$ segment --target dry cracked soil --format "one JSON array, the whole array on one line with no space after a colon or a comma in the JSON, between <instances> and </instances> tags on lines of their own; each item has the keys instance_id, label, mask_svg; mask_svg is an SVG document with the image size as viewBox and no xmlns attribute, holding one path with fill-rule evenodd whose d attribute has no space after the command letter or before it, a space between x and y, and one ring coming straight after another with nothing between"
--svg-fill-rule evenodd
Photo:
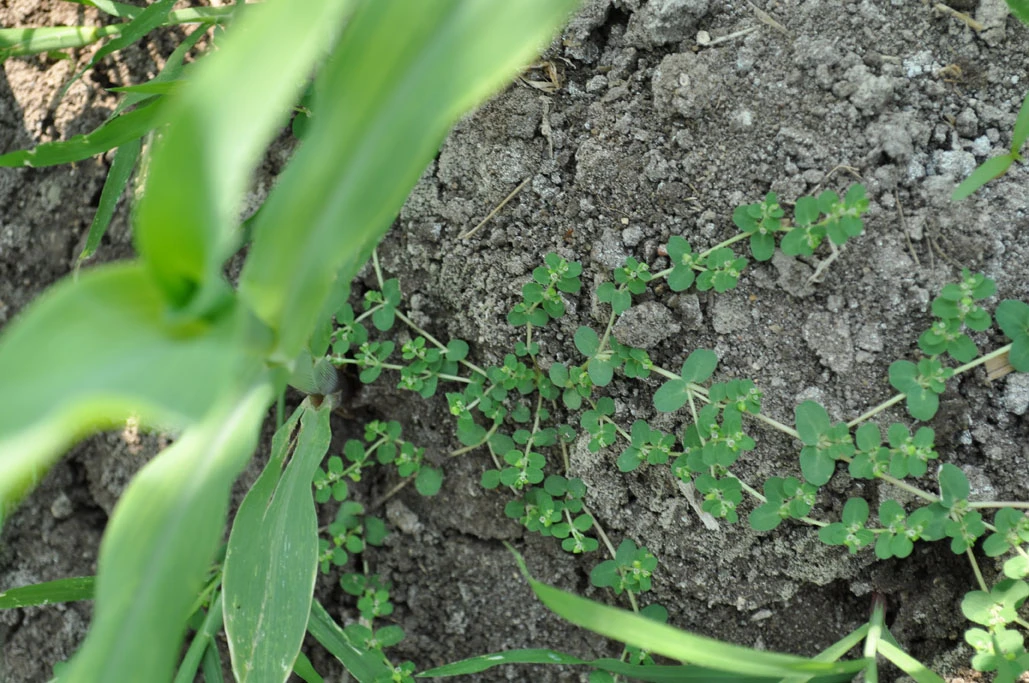
<instances>
[{"instance_id":1,"label":"dry cracked soil","mask_svg":"<svg viewBox=\"0 0 1029 683\"><path fill-rule=\"evenodd\" d=\"M892 394L885 375L892 360L917 358L916 338L930 323L929 301L966 266L998 281L997 297L1029 301L1029 175L1021 164L962 203L951 202L950 192L979 162L1007 150L1016 114L1029 85L1029 30L1007 14L1003 0L694 0L588 0L533 70L457 125L421 179L379 251L383 270L400 280L411 316L440 339L467 339L478 365L499 364L518 338L505 319L534 267L551 251L583 264L584 291L566 298L569 313L540 336L542 363L577 361L572 335L579 325L599 326L607 311L593 292L629 256L665 268L662 246L675 234L703 249L734 234L732 209L775 191L787 207L803 195L864 182L870 202L864 229L813 282L810 278L830 253L824 247L809 259L782 256L748 267L735 291L679 295L660 286L639 297L616 331L619 340L646 348L659 366L676 369L694 348L714 349L721 360L715 379L750 377L763 389L767 414L788 423L798 402L818 399L834 419L850 419ZM679 627L754 647L812 654L866 621L875 594L886 596L890 628L905 648L953 681L989 680L969 670L959 600L975 583L968 562L941 544L922 544L903 562L821 545L811 527L791 523L761 534L741 524L702 525L666 466L619 474L614 448L591 454L581 440L572 450L570 468L589 485L588 503L610 536L647 545L661 561L648 600L664 604ZM478 452L447 459L457 442L443 397L426 401L383 382L354 389L338 436L356 435L364 418L395 419L447 474L442 492L429 500L407 487L380 510L394 533L361 559L395 586L395 621L409 636L393 653L422 667L509 648L549 646L588 657L618 654L612 643L561 622L532 598L502 540L520 549L536 578L596 599L617 600L587 580L594 559L570 556L553 540L529 533L502 513L507 496L478 486L489 456ZM0 541L0 588L92 573L106 519L126 482L170 437L127 431L91 437L72 450L6 525ZM71 269L95 210L111 156L49 169L0 169L0 326ZM105 88L151 79L182 34L158 33L104 61L56 102L57 90L92 51L76 51L71 59L7 59L0 74L0 150L8 151L92 130L114 109L117 97ZM941 460L963 468L978 499L1025 500L1029 490L1029 379L1015 374L991 383L979 369L950 384L934 421ZM90 603L0 612L0 682L45 682L55 663L72 655L89 625ZM768 476L798 474L796 443L760 426L752 428L759 445L734 470L755 487ZM87 7L53 0L8 0L0 4L2 26L93 24L104 20ZM622 425L641 418L681 431L684 415L656 415L650 401L657 382L618 379L607 389ZM885 485L838 476L820 492L814 516L833 521L847 498L891 496ZM480 681L585 681L582 670L504 666L474 677ZM100 250L99 262L132 256L128 214L123 205ZM253 180L256 203L289 158L292 144L284 133ZM319 580L317 595L344 623L356 617L354 605L331 574ZM354 496L374 501L397 483L386 474L363 481ZM525 180L525 186L472 237L461 237ZM267 438L235 495L237 500L266 457ZM314 644L310 656L335 681L341 674ZM976 335L981 349L1005 343L997 332ZM354 285L358 297L373 280L367 271ZM984 572L996 576L998 563L982 556Z\"/></svg>"}]
</instances>

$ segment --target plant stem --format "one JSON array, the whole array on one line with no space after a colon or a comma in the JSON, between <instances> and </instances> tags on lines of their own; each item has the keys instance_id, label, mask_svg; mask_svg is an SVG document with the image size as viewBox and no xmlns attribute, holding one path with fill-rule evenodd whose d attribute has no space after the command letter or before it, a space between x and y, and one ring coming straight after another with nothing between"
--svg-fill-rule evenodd
<instances>
[{"instance_id":1,"label":"plant stem","mask_svg":"<svg viewBox=\"0 0 1029 683\"><path fill-rule=\"evenodd\" d=\"M979 501L977 502L969 502L968 507L973 509L977 508L981 509L986 508L1008 508L1029 509L1029 502L997 501Z\"/></svg>"},{"instance_id":2,"label":"plant stem","mask_svg":"<svg viewBox=\"0 0 1029 683\"><path fill-rule=\"evenodd\" d=\"M984 579L978 564L970 547L966 551L966 555L971 564L975 576L982 591L989 592L989 589Z\"/></svg>"}]
</instances>

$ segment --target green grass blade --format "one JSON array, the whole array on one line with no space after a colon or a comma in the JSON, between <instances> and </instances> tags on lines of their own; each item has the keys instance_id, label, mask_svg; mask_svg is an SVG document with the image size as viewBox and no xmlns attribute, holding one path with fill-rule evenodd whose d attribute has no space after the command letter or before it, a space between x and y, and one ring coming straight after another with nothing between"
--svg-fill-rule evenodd
<instances>
[{"instance_id":1,"label":"green grass blade","mask_svg":"<svg viewBox=\"0 0 1029 683\"><path fill-rule=\"evenodd\" d=\"M0 28L0 57L24 56L64 49L85 47L105 37L118 34L121 26L116 25L100 27L67 26L24 28Z\"/></svg>"},{"instance_id":2,"label":"green grass blade","mask_svg":"<svg viewBox=\"0 0 1029 683\"><path fill-rule=\"evenodd\" d=\"M313 665L304 653L300 652L298 655L293 669L293 673L307 683L324 683L324 678L314 669Z\"/></svg>"},{"instance_id":3,"label":"green grass blade","mask_svg":"<svg viewBox=\"0 0 1029 683\"><path fill-rule=\"evenodd\" d=\"M848 652L859 644L866 636L869 630L870 626L866 623L813 657L813 659L820 661L837 661ZM809 680L808 678L801 676L799 677L791 677L782 679L780 683L803 683Z\"/></svg>"},{"instance_id":4,"label":"green grass blade","mask_svg":"<svg viewBox=\"0 0 1029 683\"><path fill-rule=\"evenodd\" d=\"M572 623L618 641L641 648L653 653L699 666L742 676L768 677L776 679L803 674L812 676L821 675L854 675L868 664L865 659L842 662L826 662L792 655L755 650L684 631L651 620L628 611L604 605L552 587L532 579L529 575L521 557L516 555L521 569L537 597L552 611Z\"/></svg>"},{"instance_id":5,"label":"green grass blade","mask_svg":"<svg viewBox=\"0 0 1029 683\"><path fill-rule=\"evenodd\" d=\"M137 415L143 425L186 426L200 420L214 403L211 387L225 386L241 375L246 364L258 362L228 342L238 334L236 321L230 317L190 328L169 326L165 318L164 299L150 278L138 264L125 263L94 268L74 281L68 277L34 302L0 335L0 372L4 390L0 395L0 515L6 517L20 498L32 489L63 449L92 429L116 427L130 415Z\"/></svg>"},{"instance_id":6,"label":"green grass blade","mask_svg":"<svg viewBox=\"0 0 1029 683\"><path fill-rule=\"evenodd\" d=\"M60 675L59 681L168 681L173 676L188 618L223 535L231 486L253 452L263 417L274 393L271 383L261 382L246 392L224 394L202 422L191 428L136 475L117 504L106 529L100 551L93 622L83 645ZM226 386L232 383L211 383L204 386Z\"/></svg>"},{"instance_id":7,"label":"green grass blade","mask_svg":"<svg viewBox=\"0 0 1029 683\"><path fill-rule=\"evenodd\" d=\"M92 57L89 62L62 87L57 99L63 99L69 87L73 84L87 71L95 66L101 59L138 41L151 31L161 25L167 18L176 0L158 0L147 6L127 23L121 25L118 37L103 45Z\"/></svg>"},{"instance_id":8,"label":"green grass blade","mask_svg":"<svg viewBox=\"0 0 1029 683\"><path fill-rule=\"evenodd\" d=\"M360 683L372 683L384 676L388 677L391 672L379 655L356 648L349 640L341 628L317 600L312 600L308 632L331 654L339 660L350 674Z\"/></svg>"},{"instance_id":9,"label":"green grass blade","mask_svg":"<svg viewBox=\"0 0 1029 683\"><path fill-rule=\"evenodd\" d=\"M63 0L63 1L86 6L93 7L109 15L121 18L132 18L138 15L142 10L142 8L124 3L116 2L109 0Z\"/></svg>"},{"instance_id":10,"label":"green grass blade","mask_svg":"<svg viewBox=\"0 0 1029 683\"><path fill-rule=\"evenodd\" d=\"M94 577L72 577L48 582L13 588L0 593L0 609L8 609L93 599L94 585Z\"/></svg>"},{"instance_id":11,"label":"green grass blade","mask_svg":"<svg viewBox=\"0 0 1029 683\"><path fill-rule=\"evenodd\" d=\"M188 53L206 32L206 27L200 27L192 31L175 49L166 61L158 75L146 83L153 84L169 82L178 80L183 71L183 61ZM153 98L153 95L146 93L130 92L121 100L109 118L109 121L131 107Z\"/></svg>"},{"instance_id":12,"label":"green grass blade","mask_svg":"<svg viewBox=\"0 0 1029 683\"><path fill-rule=\"evenodd\" d=\"M284 683L289 677L306 632L317 569L318 547L318 526L311 481L331 442L330 416L333 407L326 401L317 409L305 402L294 452L283 472L280 459L272 458L261 477L241 504L230 534L223 578L225 626L233 668L239 683Z\"/></svg>"},{"instance_id":13,"label":"green grass blade","mask_svg":"<svg viewBox=\"0 0 1029 683\"><path fill-rule=\"evenodd\" d=\"M267 146L287 118L304 85L304 81L336 35L349 2L338 0L312 0L300 6L288 0L272 0L249 6L227 31L218 51L205 58L163 109L168 126L150 157L146 192L136 208L136 247L175 307L186 310L183 317L207 314L218 302L223 262L238 246L238 211L251 174Z\"/></svg>"},{"instance_id":14,"label":"green grass blade","mask_svg":"<svg viewBox=\"0 0 1029 683\"><path fill-rule=\"evenodd\" d=\"M1005 173L1014 161L1014 157L1009 154L988 159L975 169L971 173L954 191L951 197L952 201L960 201L968 197L988 182Z\"/></svg>"},{"instance_id":15,"label":"green grass blade","mask_svg":"<svg viewBox=\"0 0 1029 683\"><path fill-rule=\"evenodd\" d=\"M892 643L890 639L883 638L877 642L877 651L903 671L918 683L945 683L944 679L934 673L913 657Z\"/></svg>"},{"instance_id":16,"label":"green grass blade","mask_svg":"<svg viewBox=\"0 0 1029 683\"><path fill-rule=\"evenodd\" d=\"M1029 92L1027 92L1022 104L1013 129L1011 146L1010 150L1013 155L1018 155L1029 136ZM1026 0L1027 12L1029 12L1029 0Z\"/></svg>"},{"instance_id":17,"label":"green grass blade","mask_svg":"<svg viewBox=\"0 0 1029 683\"><path fill-rule=\"evenodd\" d=\"M441 0L434 2L379 1L361 3L316 82L313 118L303 144L272 190L254 227L254 239L241 281L241 295L280 336L280 356L291 360L305 344L331 289L348 283L392 221L421 172L436 153L448 128L458 117L507 82L536 53L576 4L573 0L522 0L513 3L490 0Z\"/></svg>"},{"instance_id":18,"label":"green grass blade","mask_svg":"<svg viewBox=\"0 0 1029 683\"><path fill-rule=\"evenodd\" d=\"M218 591L208 610L200 629L196 632L185 655L180 663L173 683L193 683L207 651L212 648L217 648L214 638L222 625L222 592Z\"/></svg>"},{"instance_id":19,"label":"green grass blade","mask_svg":"<svg viewBox=\"0 0 1029 683\"><path fill-rule=\"evenodd\" d=\"M35 168L64 164L82 160L104 153L141 137L155 127L159 108L155 103L114 118L88 134L75 136L66 141L61 141L42 144L31 150L21 150L0 155L0 167L13 167L30 166Z\"/></svg>"},{"instance_id":20,"label":"green grass blade","mask_svg":"<svg viewBox=\"0 0 1029 683\"><path fill-rule=\"evenodd\" d=\"M76 269L84 261L94 254L109 226L118 202L128 184L139 157L142 145L141 139L134 139L120 146L116 152L102 191L97 210L88 232L85 245L76 262Z\"/></svg>"},{"instance_id":21,"label":"green grass blade","mask_svg":"<svg viewBox=\"0 0 1029 683\"><path fill-rule=\"evenodd\" d=\"M657 683L678 683L714 681L726 683L775 683L777 677L743 675L696 666L636 665L613 659L584 660L574 656L548 649L523 649L502 652L471 658L431 669L417 674L418 678L458 676L476 674L497 666L514 664L585 665L632 679ZM824 683L849 681L855 677L855 672L822 676L806 676L795 679L809 683Z\"/></svg>"},{"instance_id":22,"label":"green grass blade","mask_svg":"<svg viewBox=\"0 0 1029 683\"><path fill-rule=\"evenodd\" d=\"M205 683L224 683L222 661L221 654L216 642L212 642L204 652L202 663L202 671Z\"/></svg>"}]
</instances>

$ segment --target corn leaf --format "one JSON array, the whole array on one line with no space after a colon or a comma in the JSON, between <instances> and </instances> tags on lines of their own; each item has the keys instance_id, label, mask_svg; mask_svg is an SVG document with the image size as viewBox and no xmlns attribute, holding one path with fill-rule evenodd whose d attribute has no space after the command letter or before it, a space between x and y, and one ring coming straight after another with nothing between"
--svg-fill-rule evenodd
<instances>
[{"instance_id":1,"label":"corn leaf","mask_svg":"<svg viewBox=\"0 0 1029 683\"><path fill-rule=\"evenodd\" d=\"M178 441L145 466L131 482L113 512L100 548L93 623L82 646L59 676L58 681L169 681L175 669L188 618L223 534L231 485L253 452L262 419L274 392L270 384L262 382L249 391L224 393L203 422L187 430Z\"/></svg>"},{"instance_id":2,"label":"corn leaf","mask_svg":"<svg viewBox=\"0 0 1029 683\"><path fill-rule=\"evenodd\" d=\"M240 683L284 683L289 676L305 635L317 570L318 548L318 526L311 481L329 446L331 405L325 401L317 409L306 401L300 410L300 429L290 461L283 472L282 463L288 449L281 436L292 434L296 416L278 430L278 446L261 476L242 503L232 528L224 568L224 618L233 668Z\"/></svg>"},{"instance_id":3,"label":"corn leaf","mask_svg":"<svg viewBox=\"0 0 1029 683\"><path fill-rule=\"evenodd\" d=\"M576 4L573 0L522 0L513 3L490 0L441 0L434 2L380 1L362 1L317 80L311 123L303 143L266 202L254 226L254 241L240 282L240 294L280 336L280 358L292 360L304 345L332 288L349 282L394 218L419 175L436 152L446 132L458 117L499 88L532 58Z\"/></svg>"},{"instance_id":4,"label":"corn leaf","mask_svg":"<svg viewBox=\"0 0 1029 683\"><path fill-rule=\"evenodd\" d=\"M191 327L171 327L165 320L162 294L138 264L127 263L100 267L83 274L76 282L68 277L35 302L0 336L0 375L3 379L3 391L0 395L0 513L5 518L20 498L33 488L58 455L76 439L94 429L115 427L133 414L144 424L178 428L199 421L214 403L211 388L223 386L239 376L249 357L240 348L226 343L238 334L233 316Z\"/></svg>"},{"instance_id":5,"label":"corn leaf","mask_svg":"<svg viewBox=\"0 0 1029 683\"><path fill-rule=\"evenodd\" d=\"M323 55L345 17L348 0L311 0L299 8L294 2L276 0L251 6L237 19L215 53L205 58L163 109L163 120L171 123L155 146L149 165L146 192L137 207L136 248L175 307L188 308L183 317L205 315L222 302L225 293L221 271L225 258L238 247L238 212L250 175L303 89L304 79Z\"/></svg>"}]
</instances>

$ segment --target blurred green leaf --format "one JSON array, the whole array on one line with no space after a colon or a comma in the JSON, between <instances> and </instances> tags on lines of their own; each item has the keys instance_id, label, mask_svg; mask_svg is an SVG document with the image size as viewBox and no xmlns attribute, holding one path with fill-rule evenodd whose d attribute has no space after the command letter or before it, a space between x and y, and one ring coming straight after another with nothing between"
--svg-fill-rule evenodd
<instances>
[{"instance_id":1,"label":"blurred green leaf","mask_svg":"<svg viewBox=\"0 0 1029 683\"><path fill-rule=\"evenodd\" d=\"M0 372L4 390L0 395L0 516L6 516L22 496L33 488L59 453L78 438L96 428L115 427L132 414L143 424L182 427L198 421L209 411L218 395L210 388L231 385L247 364L247 354L227 342L238 332L234 315L212 323L185 327L169 325L163 317L164 303L160 293L139 265L129 263L99 267L82 274L78 281L65 279L32 304L0 337Z\"/></svg>"},{"instance_id":2,"label":"blurred green leaf","mask_svg":"<svg viewBox=\"0 0 1029 683\"><path fill-rule=\"evenodd\" d=\"M238 211L251 174L272 138L286 121L310 71L316 65L341 26L350 3L331 0L310 0L300 12L294 3L279 1L250 5L220 43L219 50L202 61L162 109L162 120L170 123L151 153L146 190L136 210L136 248L175 308L186 309L185 317L208 315L225 297L222 263L238 247ZM306 337L313 325L296 331Z\"/></svg>"},{"instance_id":3,"label":"blurred green leaf","mask_svg":"<svg viewBox=\"0 0 1029 683\"><path fill-rule=\"evenodd\" d=\"M6 57L31 55L64 49L85 47L105 37L118 34L121 29L120 25L97 27L73 26L10 28L0 28L0 61Z\"/></svg>"},{"instance_id":4,"label":"blurred green leaf","mask_svg":"<svg viewBox=\"0 0 1029 683\"><path fill-rule=\"evenodd\" d=\"M436 153L447 130L459 116L505 83L529 60L576 4L573 0L527 0L499 3L489 0L440 0L431 3L361 2L333 54L317 78L311 123L302 145L270 194L254 227L254 238L239 289L252 308L277 331L282 358L291 360L301 349L330 289L350 281L392 221L426 165Z\"/></svg>"},{"instance_id":5,"label":"blurred green leaf","mask_svg":"<svg viewBox=\"0 0 1029 683\"><path fill-rule=\"evenodd\" d=\"M285 470L281 470L285 449L275 453L259 479L241 504L231 531L224 567L224 620L233 668L239 682L274 683L288 679L305 634L317 570L318 528L311 482L332 438L329 423L332 407L328 401L315 408L308 400L303 403L295 449ZM278 433L280 450L296 422L292 418Z\"/></svg>"},{"instance_id":6,"label":"blurred green leaf","mask_svg":"<svg viewBox=\"0 0 1029 683\"><path fill-rule=\"evenodd\" d=\"M1023 24L1029 26L1029 0L1006 0L1008 6L1012 14L1016 16Z\"/></svg>"},{"instance_id":7,"label":"blurred green leaf","mask_svg":"<svg viewBox=\"0 0 1029 683\"><path fill-rule=\"evenodd\" d=\"M99 554L94 618L84 643L60 675L57 681L169 681L178 660L188 618L223 535L231 486L254 450L262 418L274 394L271 383L259 382L246 393L224 392L202 423L191 428L136 475L117 504L106 529Z\"/></svg>"},{"instance_id":8,"label":"blurred green leaf","mask_svg":"<svg viewBox=\"0 0 1029 683\"><path fill-rule=\"evenodd\" d=\"M0 592L0 609L7 609L93 599L95 577L72 577L15 588Z\"/></svg>"}]
</instances>

